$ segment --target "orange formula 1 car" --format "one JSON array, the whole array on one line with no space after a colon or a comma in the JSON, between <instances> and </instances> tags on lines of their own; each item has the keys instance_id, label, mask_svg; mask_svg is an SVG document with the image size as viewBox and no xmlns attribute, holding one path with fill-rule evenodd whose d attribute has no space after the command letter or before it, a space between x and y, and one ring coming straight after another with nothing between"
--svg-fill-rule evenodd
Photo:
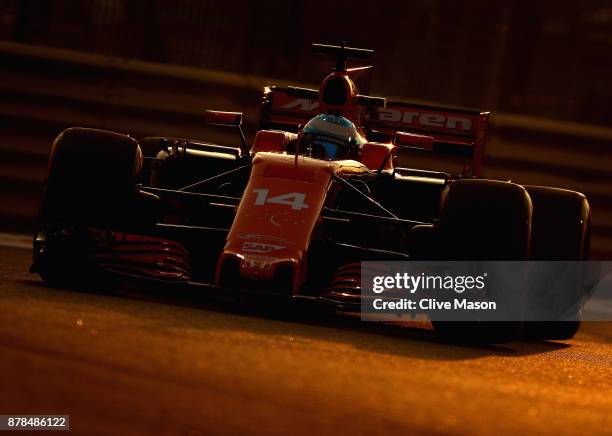
<instances>
[{"instance_id":1,"label":"orange formula 1 car","mask_svg":"<svg viewBox=\"0 0 612 436\"><path fill-rule=\"evenodd\" d=\"M233 147L186 139L151 137L138 141L124 134L84 128L70 128L59 134L52 147L45 191L41 202L39 230L35 236L33 270L47 282L61 284L87 283L99 271L122 277L201 287L201 293L254 295L321 302L341 311L358 310L360 298L359 261L458 259L515 260L582 260L588 257L590 207L584 195L567 190L483 179L481 172L489 113L484 112L414 104L358 94L353 77L364 68L347 68L347 59L369 59L371 50L313 44L315 53L335 56L337 64L318 89L265 87L261 112L261 128L249 147L241 131L242 113L206 111L207 123L228 126L240 133L241 143ZM493 341L513 337L521 331L538 338L570 338L578 330L579 319L534 323L434 323L435 328L447 335L471 335ZM412 151L416 163L424 156L445 156L462 163L454 173L397 166L397 154Z\"/></svg>"}]
</instances>

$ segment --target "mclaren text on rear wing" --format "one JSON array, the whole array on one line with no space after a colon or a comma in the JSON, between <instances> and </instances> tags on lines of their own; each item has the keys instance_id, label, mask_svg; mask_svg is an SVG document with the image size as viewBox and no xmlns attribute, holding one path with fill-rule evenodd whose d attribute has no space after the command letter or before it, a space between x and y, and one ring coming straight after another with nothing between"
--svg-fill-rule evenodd
<instances>
[{"instance_id":1,"label":"mclaren text on rear wing","mask_svg":"<svg viewBox=\"0 0 612 436\"><path fill-rule=\"evenodd\" d=\"M480 175L489 116L488 112L460 109L387 100L385 107L363 106L356 109L356 115L359 119L359 124L364 127L369 140L391 140L396 133L401 131L428 135L434 138L434 151L445 154L464 156L471 161L470 172L474 175ZM295 132L312 117L320 112L317 90L294 88L266 87L264 93L261 117L261 128L286 130Z\"/></svg>"}]
</instances>

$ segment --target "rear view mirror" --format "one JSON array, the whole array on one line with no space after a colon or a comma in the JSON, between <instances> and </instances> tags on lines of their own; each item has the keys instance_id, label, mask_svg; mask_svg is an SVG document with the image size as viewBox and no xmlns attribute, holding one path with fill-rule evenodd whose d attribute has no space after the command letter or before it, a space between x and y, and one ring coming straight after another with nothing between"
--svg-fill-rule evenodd
<instances>
[{"instance_id":1,"label":"rear view mirror","mask_svg":"<svg viewBox=\"0 0 612 436\"><path fill-rule=\"evenodd\" d=\"M230 112L209 110L205 110L205 122L207 125L218 126L227 126L236 128L241 140L241 152L243 157L250 159L250 156L244 133L241 126L242 122L243 113L239 112Z\"/></svg>"},{"instance_id":2,"label":"rear view mirror","mask_svg":"<svg viewBox=\"0 0 612 436\"><path fill-rule=\"evenodd\" d=\"M210 125L233 126L237 127L241 126L242 122L242 118L243 114L239 112L226 112L222 111L206 110L205 113L205 120L206 124Z\"/></svg>"},{"instance_id":3,"label":"rear view mirror","mask_svg":"<svg viewBox=\"0 0 612 436\"><path fill-rule=\"evenodd\" d=\"M434 137L425 135L411 133L405 132L396 132L393 143L399 147L404 147L415 148L425 150L433 150Z\"/></svg>"}]
</instances>

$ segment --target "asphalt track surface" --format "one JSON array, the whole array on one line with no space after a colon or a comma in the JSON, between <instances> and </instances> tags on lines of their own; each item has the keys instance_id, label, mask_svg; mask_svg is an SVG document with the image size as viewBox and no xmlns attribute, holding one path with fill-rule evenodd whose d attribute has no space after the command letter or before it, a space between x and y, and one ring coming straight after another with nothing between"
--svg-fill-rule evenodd
<instances>
[{"instance_id":1,"label":"asphalt track surface","mask_svg":"<svg viewBox=\"0 0 612 436\"><path fill-rule=\"evenodd\" d=\"M588 323L573 340L565 342L517 342L502 346L462 346L439 343L428 330L364 326L358 321L280 317L252 312L170 296L148 297L140 291L117 295L45 287L28 271L30 252L24 249L0 247L0 414L70 414L72 432L86 435L105 434L353 434L612 434L612 323Z\"/></svg>"}]
</instances>

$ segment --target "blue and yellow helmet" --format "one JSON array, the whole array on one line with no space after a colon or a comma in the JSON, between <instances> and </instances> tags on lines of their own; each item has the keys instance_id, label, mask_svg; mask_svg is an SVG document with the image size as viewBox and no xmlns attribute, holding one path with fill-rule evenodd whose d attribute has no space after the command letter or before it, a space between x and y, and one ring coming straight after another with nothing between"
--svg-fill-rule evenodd
<instances>
[{"instance_id":1,"label":"blue and yellow helmet","mask_svg":"<svg viewBox=\"0 0 612 436\"><path fill-rule=\"evenodd\" d=\"M355 158L361 144L362 140L355 126L351 121L344 117L330 114L321 114L311 119L303 128L301 134L301 141L300 148L311 155L313 157L328 160L337 160Z\"/></svg>"}]
</instances>

